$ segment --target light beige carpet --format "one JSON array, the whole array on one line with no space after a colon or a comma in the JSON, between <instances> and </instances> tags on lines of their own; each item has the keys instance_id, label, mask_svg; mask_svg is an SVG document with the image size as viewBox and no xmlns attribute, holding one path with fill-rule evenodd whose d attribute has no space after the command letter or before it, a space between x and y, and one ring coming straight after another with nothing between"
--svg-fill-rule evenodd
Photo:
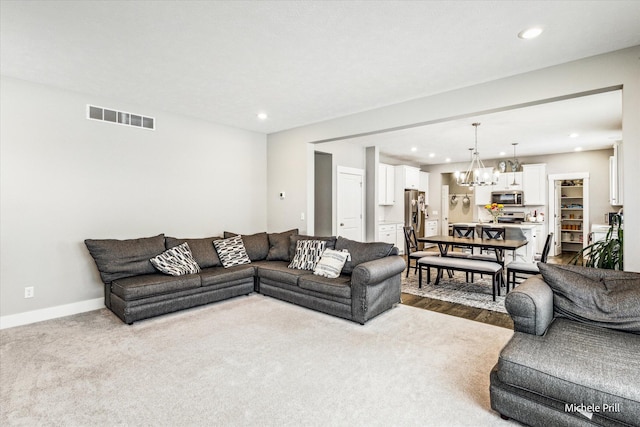
<instances>
[{"instance_id":1,"label":"light beige carpet","mask_svg":"<svg viewBox=\"0 0 640 427\"><path fill-rule=\"evenodd\" d=\"M267 426L300 425L388 426L393 425L449 426L510 425L489 408L489 372L513 331L415 308L399 305L364 326L255 294L126 326L106 309L0 331L0 425L120 426L237 425Z\"/></svg>"}]
</instances>

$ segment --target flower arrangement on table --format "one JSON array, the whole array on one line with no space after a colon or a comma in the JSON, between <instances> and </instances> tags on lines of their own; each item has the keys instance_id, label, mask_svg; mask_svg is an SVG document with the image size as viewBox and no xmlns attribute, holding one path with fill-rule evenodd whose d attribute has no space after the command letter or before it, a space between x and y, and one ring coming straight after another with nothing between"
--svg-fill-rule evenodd
<instances>
[{"instance_id":1,"label":"flower arrangement on table","mask_svg":"<svg viewBox=\"0 0 640 427\"><path fill-rule=\"evenodd\" d=\"M492 215L493 219L493 223L498 223L498 218L501 214L503 212L504 206L503 204L494 203L485 205L485 209Z\"/></svg>"}]
</instances>

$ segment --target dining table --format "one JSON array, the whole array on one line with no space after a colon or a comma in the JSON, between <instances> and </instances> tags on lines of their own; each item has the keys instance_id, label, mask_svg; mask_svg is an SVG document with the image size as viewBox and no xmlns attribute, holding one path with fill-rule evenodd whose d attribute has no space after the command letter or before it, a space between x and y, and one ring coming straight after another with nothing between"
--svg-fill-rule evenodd
<instances>
[{"instance_id":1,"label":"dining table","mask_svg":"<svg viewBox=\"0 0 640 427\"><path fill-rule=\"evenodd\" d=\"M449 249L453 246L465 246L473 248L490 249L495 253L496 261L504 266L504 252L508 250L515 250L528 244L528 240L520 239L515 240L511 239L505 240L505 239L469 238L457 237L445 235L434 235L436 236L418 237L416 240L423 243L430 243L437 244L440 252L441 256L448 256Z\"/></svg>"},{"instance_id":2,"label":"dining table","mask_svg":"<svg viewBox=\"0 0 640 427\"><path fill-rule=\"evenodd\" d=\"M416 239L418 242L427 243L432 243L437 244L442 257L450 256L449 249L454 246L464 246L472 248L488 249L495 254L495 261L504 267L504 252L508 250L515 250L528 244L528 241L524 239L492 239L476 237L472 238L457 237L445 235L434 235L436 236L420 237ZM498 277L501 285L507 282L502 274ZM489 261L491 258L481 258ZM448 273L451 277L451 272Z\"/></svg>"}]
</instances>

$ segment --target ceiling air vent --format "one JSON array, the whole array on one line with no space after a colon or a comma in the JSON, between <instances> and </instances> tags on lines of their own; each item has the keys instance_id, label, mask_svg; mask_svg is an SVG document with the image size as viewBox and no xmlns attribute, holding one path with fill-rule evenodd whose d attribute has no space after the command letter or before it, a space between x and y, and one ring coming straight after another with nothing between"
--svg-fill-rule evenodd
<instances>
[{"instance_id":1,"label":"ceiling air vent","mask_svg":"<svg viewBox=\"0 0 640 427\"><path fill-rule=\"evenodd\" d=\"M152 130L155 130L155 118L126 112L119 111L112 109L90 105L87 105L87 119L96 120L118 124Z\"/></svg>"}]
</instances>

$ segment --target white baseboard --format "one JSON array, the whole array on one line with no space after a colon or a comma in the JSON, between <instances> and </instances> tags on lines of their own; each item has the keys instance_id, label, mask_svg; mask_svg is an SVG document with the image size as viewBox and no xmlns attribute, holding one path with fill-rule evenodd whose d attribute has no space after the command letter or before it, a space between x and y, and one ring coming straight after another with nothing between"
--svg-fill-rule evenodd
<instances>
[{"instance_id":1,"label":"white baseboard","mask_svg":"<svg viewBox=\"0 0 640 427\"><path fill-rule=\"evenodd\" d=\"M97 299L87 300L75 303L41 309L12 315L0 316L0 329L4 329L33 323L57 318L85 312L100 309L105 307L104 302L104 298L95 298Z\"/></svg>"}]
</instances>

